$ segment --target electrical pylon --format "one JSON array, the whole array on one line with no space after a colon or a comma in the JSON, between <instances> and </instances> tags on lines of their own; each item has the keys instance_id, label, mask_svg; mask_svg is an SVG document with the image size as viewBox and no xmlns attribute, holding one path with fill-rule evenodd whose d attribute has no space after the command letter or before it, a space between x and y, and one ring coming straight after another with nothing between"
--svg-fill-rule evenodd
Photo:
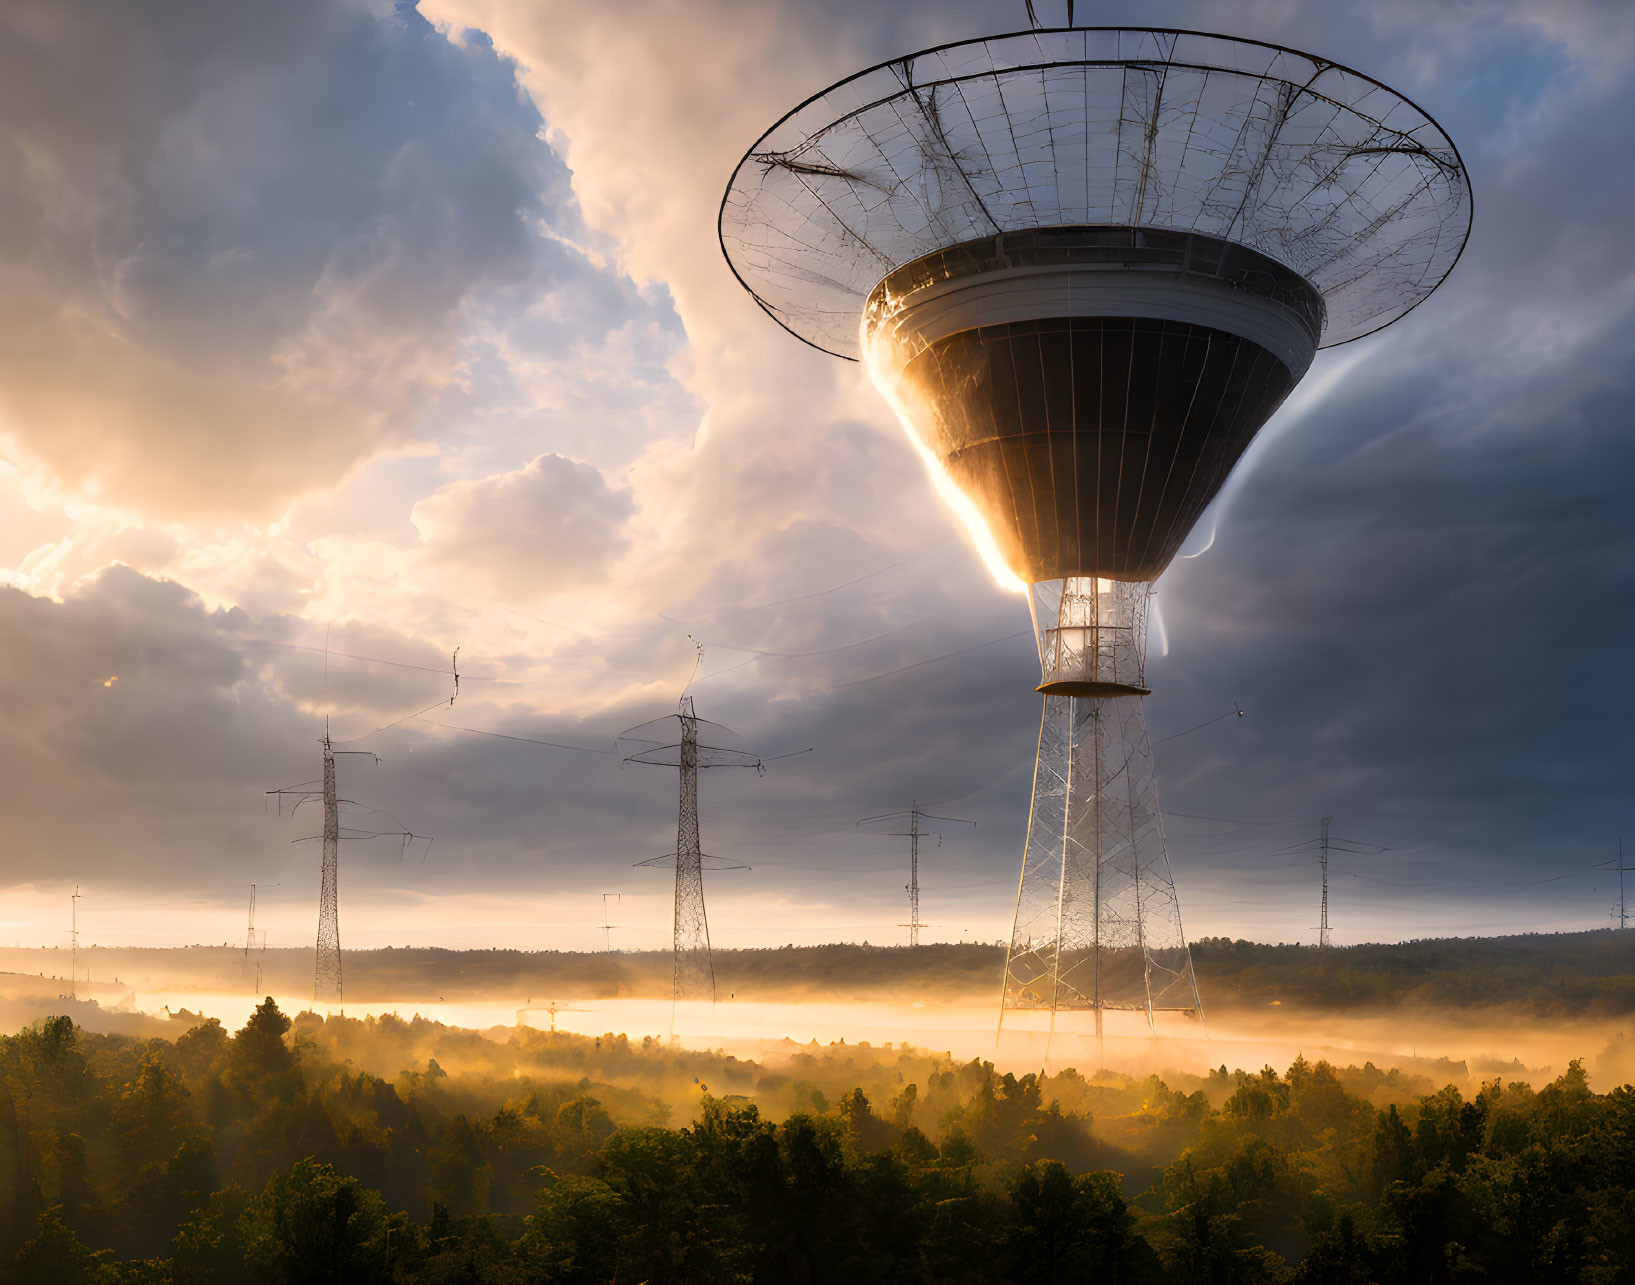
<instances>
[{"instance_id":1,"label":"electrical pylon","mask_svg":"<svg viewBox=\"0 0 1635 1285\"><path fill-rule=\"evenodd\" d=\"M748 869L745 865L708 857L701 848L698 802L698 773L712 767L751 767L764 775L765 765L759 757L745 752L700 744L698 731L699 723L691 696L682 696L676 716L681 732L678 743L657 746L626 757L626 763L679 767L679 797L676 851L635 864L639 867L675 866L673 1004L685 1000L716 1000L716 989L704 895L703 872L707 862L714 869ZM619 740L636 739L625 733Z\"/></svg>"},{"instance_id":2,"label":"electrical pylon","mask_svg":"<svg viewBox=\"0 0 1635 1285\"><path fill-rule=\"evenodd\" d=\"M78 957L77 903L81 896L77 883L71 898L71 963L70 998L77 999Z\"/></svg>"},{"instance_id":3,"label":"electrical pylon","mask_svg":"<svg viewBox=\"0 0 1635 1285\"><path fill-rule=\"evenodd\" d=\"M312 783L266 791L282 802L285 795L295 798L294 811L308 801L321 800L323 807L323 833L291 841L297 843L321 840L322 846L318 929L315 954L314 1003L340 1006L344 999L338 911L338 870L339 844L342 839L359 839L389 836L401 838L404 846L421 837L405 828L389 831L355 829L340 825L340 804L355 805L355 801L338 796L335 758L346 754L368 756L378 765L381 759L370 751L335 750L330 737L326 718L325 734L320 741L322 752L322 773L317 789L310 788Z\"/></svg>"},{"instance_id":4,"label":"electrical pylon","mask_svg":"<svg viewBox=\"0 0 1635 1285\"><path fill-rule=\"evenodd\" d=\"M259 885L252 883L249 890L248 916L242 973L244 980L248 981L251 976L250 956L260 945L260 954L264 956L266 945L266 931L255 929L255 922ZM255 982L251 989L252 994L260 992L261 962L258 958L256 965ZM282 886L276 883L264 886L271 888Z\"/></svg>"},{"instance_id":5,"label":"electrical pylon","mask_svg":"<svg viewBox=\"0 0 1635 1285\"><path fill-rule=\"evenodd\" d=\"M605 947L608 952L612 953L611 931L616 927L622 927L611 922L608 898L612 898L622 903L622 894L615 892L602 892L602 896L604 911L604 922L602 926L605 934Z\"/></svg>"},{"instance_id":6,"label":"electrical pylon","mask_svg":"<svg viewBox=\"0 0 1635 1285\"><path fill-rule=\"evenodd\" d=\"M327 730L322 742L323 756L322 795L323 815L320 904L316 948L314 1002L340 1004L343 998L342 969L338 915L339 811L334 753Z\"/></svg>"},{"instance_id":7,"label":"electrical pylon","mask_svg":"<svg viewBox=\"0 0 1635 1285\"><path fill-rule=\"evenodd\" d=\"M1616 869L1619 877L1619 895L1615 914L1618 920L1620 931L1627 930L1628 923L1627 903L1625 893L1625 873L1635 871L1635 867L1625 865L1622 840L1620 835L1618 853L1615 860L1610 859L1593 867L1599 869Z\"/></svg>"},{"instance_id":8,"label":"electrical pylon","mask_svg":"<svg viewBox=\"0 0 1635 1285\"><path fill-rule=\"evenodd\" d=\"M1320 951L1328 949L1332 945L1328 909L1329 897L1329 870L1331 858L1336 853L1350 855L1374 855L1391 850L1387 846L1333 836L1331 832L1332 817L1323 817L1319 837L1298 842L1278 850L1279 853L1316 852L1321 874L1320 922L1317 928L1319 936L1318 946Z\"/></svg>"},{"instance_id":9,"label":"electrical pylon","mask_svg":"<svg viewBox=\"0 0 1635 1285\"><path fill-rule=\"evenodd\" d=\"M909 896L909 921L898 926L909 929L909 944L911 948L919 946L919 930L927 925L920 920L920 891L918 873L919 841L923 834L934 835L940 848L943 836L936 828L922 829L921 822L926 820L965 824L975 827L976 821L927 813L918 808L917 800L912 802L911 809L862 818L856 823L857 827L904 817L908 818L909 830L901 832L875 832L887 837L908 837L910 841L910 878L905 888Z\"/></svg>"},{"instance_id":10,"label":"electrical pylon","mask_svg":"<svg viewBox=\"0 0 1635 1285\"><path fill-rule=\"evenodd\" d=\"M1331 817L1324 817L1322 821L1320 841L1321 891L1321 906L1319 932L1319 949L1326 949L1330 944L1330 931L1328 913L1329 856Z\"/></svg>"},{"instance_id":11,"label":"electrical pylon","mask_svg":"<svg viewBox=\"0 0 1635 1285\"><path fill-rule=\"evenodd\" d=\"M249 978L249 957L254 946L255 934L254 924L257 888L253 882L250 886L248 912L248 922L242 972L245 979Z\"/></svg>"}]
</instances>

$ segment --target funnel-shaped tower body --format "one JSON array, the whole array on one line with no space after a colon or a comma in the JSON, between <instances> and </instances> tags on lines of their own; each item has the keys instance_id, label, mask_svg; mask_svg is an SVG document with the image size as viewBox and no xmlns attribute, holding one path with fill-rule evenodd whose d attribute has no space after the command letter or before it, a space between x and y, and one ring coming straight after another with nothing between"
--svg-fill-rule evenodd
<instances>
[{"instance_id":1,"label":"funnel-shaped tower body","mask_svg":"<svg viewBox=\"0 0 1635 1285\"><path fill-rule=\"evenodd\" d=\"M807 101L769 130L738 166L722 204L720 234L731 266L762 307L799 338L836 355L863 359L1000 580L1029 588L1040 650L1043 709L1034 794L1004 986L1005 1007L1095 1009L1199 1009L1165 848L1143 711L1147 595L1253 439L1323 348L1373 332L1419 304L1449 273L1469 233L1470 193L1456 149L1426 113L1376 81L1320 58L1250 41L1173 30L1037 30L944 46L863 71Z\"/></svg>"},{"instance_id":2,"label":"funnel-shaped tower body","mask_svg":"<svg viewBox=\"0 0 1635 1285\"><path fill-rule=\"evenodd\" d=\"M921 443L980 514L1004 564L1026 584L1088 575L1149 582L1166 567L1255 434L1307 369L1316 351L1325 314L1321 294L1309 283L1262 254L1205 235L1113 227L1080 227L1008 233L938 251L889 274L871 293L864 312L863 341L871 370Z\"/></svg>"}]
</instances>

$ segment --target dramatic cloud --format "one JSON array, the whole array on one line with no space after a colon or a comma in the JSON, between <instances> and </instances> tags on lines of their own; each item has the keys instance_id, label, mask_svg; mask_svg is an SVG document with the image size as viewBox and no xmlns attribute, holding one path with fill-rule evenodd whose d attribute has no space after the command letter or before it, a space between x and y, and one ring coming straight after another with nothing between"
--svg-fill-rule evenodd
<instances>
[{"instance_id":1,"label":"dramatic cloud","mask_svg":"<svg viewBox=\"0 0 1635 1285\"><path fill-rule=\"evenodd\" d=\"M88 881L109 901L187 886L201 901L187 922L236 922L242 884L283 881L290 941L309 935L315 867L299 821L262 816L260 791L313 774L321 725L385 761L347 760L348 790L438 841L423 862L382 840L347 849L344 940L594 945L600 890L624 890L631 945L666 932L664 872L628 868L674 846L674 773L620 765L615 734L670 710L690 674L699 709L766 755L815 746L767 773L711 773L703 796L705 848L755 867L711 880L712 930L726 943L897 936L904 854L853 823L914 799L980 822L924 861L925 909L940 936L1003 934L1027 815L1038 672L1022 601L995 588L860 370L799 346L758 311L721 261L713 227L722 187L744 148L796 101L861 66L937 42L1025 25L1023 6L703 3L564 6L437 0L416 12L337 7L12 7L0 22L0 207L0 415L25 449L0 484L0 556L24 588L0 594L1 675L9 882ZM1623 248L1634 185L1621 132L1635 109L1635 21L1620 4L1329 5L1268 0L1235 10L1181 1L1103 6L1096 19L1230 30L1327 53L1404 89L1449 128L1472 170L1477 222L1465 259L1431 302L1379 337L1324 355L1260 442L1161 589L1148 706L1187 930L1298 939L1314 924L1315 874L1287 849L1332 813L1339 831L1392 849L1336 873L1340 938L1601 923L1592 874L1628 816L1632 517L1630 416L1635 287ZM456 705L407 718L448 697L447 654L458 644L466 676Z\"/></svg>"},{"instance_id":2,"label":"dramatic cloud","mask_svg":"<svg viewBox=\"0 0 1635 1285\"><path fill-rule=\"evenodd\" d=\"M625 542L619 528L632 511L629 497L611 488L595 468L555 455L541 455L522 469L492 477L450 483L416 505L412 515L425 543L427 560L435 574L447 574L481 594L524 605L567 588L599 587L609 560Z\"/></svg>"},{"instance_id":3,"label":"dramatic cloud","mask_svg":"<svg viewBox=\"0 0 1635 1285\"><path fill-rule=\"evenodd\" d=\"M382 447L415 436L419 407L454 378L462 312L495 292L524 290L537 276L543 247L535 225L559 214L568 176L536 139L539 117L515 92L507 66L479 41L454 48L409 9L386 13L335 3L79 5L23 0L0 15L0 292L0 409L5 427L63 483L163 514L275 514L284 500Z\"/></svg>"}]
</instances>

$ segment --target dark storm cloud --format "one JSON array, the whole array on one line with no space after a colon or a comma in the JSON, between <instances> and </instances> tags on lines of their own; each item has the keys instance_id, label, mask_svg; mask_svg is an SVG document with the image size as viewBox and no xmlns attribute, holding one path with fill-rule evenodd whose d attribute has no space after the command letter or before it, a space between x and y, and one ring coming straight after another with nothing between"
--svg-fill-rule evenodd
<instances>
[{"instance_id":1,"label":"dark storm cloud","mask_svg":"<svg viewBox=\"0 0 1635 1285\"><path fill-rule=\"evenodd\" d=\"M1447 286L1393 331L1327 357L1310 378L1333 386L1286 411L1193 545L1219 520L1214 546L1166 574L1159 597L1170 652L1153 643L1149 713L1188 929L1298 937L1310 926L1309 860L1282 851L1332 813L1339 831L1395 848L1355 868L1381 880L1369 901L1350 886L1352 937L1484 924L1502 913L1550 926L1595 923L1604 907L1577 873L1606 853L1630 818L1631 432L1635 331L1626 220L1635 199L1622 124L1635 115L1635 85L1619 54L1587 71L1582 47L1537 46L1546 21L1503 6L1475 7L1451 30L1414 26L1405 8L1349 13L1292 4L1254 7L1259 34L1326 51L1412 90L1457 138L1470 165L1479 208L1472 246ZM523 579L482 589L511 601L557 573L592 587L614 553L682 567L606 635L570 616L550 658L565 674L613 677L605 703L523 683L524 657L466 655L474 679L440 722L602 750L583 754L406 722L367 740L386 762L346 764L346 790L438 838L423 866L383 848L349 860L347 891L407 887L428 893L664 890L664 873L627 868L674 845L675 774L619 764L612 736L672 708L694 659L687 632L709 645L694 691L700 711L764 754L815 746L767 773L712 772L703 783L704 847L755 867L711 887L833 905L836 937L870 917L888 934L901 915L902 843L859 833L856 817L919 802L980 822L926 857L926 916L944 926L973 908L1004 918L1026 825L1038 700L1024 601L994 589L900 438L836 411L845 372L795 349L771 389L744 378L745 432L732 437L725 398L704 408L714 423L645 502L671 500L675 524L634 538L623 477L556 458L452 486L442 572L473 598L484 566ZM286 842L300 829L261 814L261 790L313 774L324 681L313 656L246 641L313 642L292 617L208 611L182 588L114 570L59 603L4 595L6 727L14 878L84 874L135 884L209 878L228 888L299 861ZM451 277L436 276L420 305L387 291L365 308L435 323L468 280L522 271L507 219L492 252L434 214L461 172L437 144L445 169L391 193L426 258L453 237ZM499 132L476 153L506 157L536 123L513 99L507 68L477 40L466 49L418 50L417 75ZM338 738L361 735L443 695L442 676L353 664L330 672ZM559 309L519 328L545 364L577 358L583 317L603 331L649 306L615 281L575 274ZM605 390L575 392L574 427L545 423L534 449L584 455L613 407L627 436L645 429L615 363ZM386 55L426 36L419 25L296 10ZM394 629L353 627L342 649L439 666L443 649ZM497 190L515 181L572 223L562 170L537 158L498 165ZM857 64L918 44L910 17L887 33L852 15L846 57ZM945 7L936 18L955 37L996 25L991 9ZM380 73L349 100L404 105L403 80ZM1212 11L1175 4L1149 20L1240 27ZM750 927L770 942L801 927L769 915ZM1171 741L1239 700L1249 712ZM641 392L671 397L649 356ZM683 142L692 123L644 121ZM791 102L818 84L782 86Z\"/></svg>"}]
</instances>

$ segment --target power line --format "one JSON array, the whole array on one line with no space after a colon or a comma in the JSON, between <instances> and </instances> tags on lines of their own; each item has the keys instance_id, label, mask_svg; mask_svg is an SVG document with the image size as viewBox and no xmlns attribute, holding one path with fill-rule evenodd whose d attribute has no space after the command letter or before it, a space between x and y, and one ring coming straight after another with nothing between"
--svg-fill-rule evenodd
<instances>
[{"instance_id":1,"label":"power line","mask_svg":"<svg viewBox=\"0 0 1635 1285\"><path fill-rule=\"evenodd\" d=\"M882 678L899 674L1025 636L1034 636L1031 628L1015 632L903 666L838 685L842 689L859 685Z\"/></svg>"},{"instance_id":2,"label":"power line","mask_svg":"<svg viewBox=\"0 0 1635 1285\"><path fill-rule=\"evenodd\" d=\"M1194 733L1225 719L1235 716L1239 718L1244 717L1246 712L1241 706L1234 702L1232 709L1226 711L1204 722L1180 732L1159 739L1153 744L1163 744Z\"/></svg>"},{"instance_id":3,"label":"power line","mask_svg":"<svg viewBox=\"0 0 1635 1285\"><path fill-rule=\"evenodd\" d=\"M449 674L450 670L368 656L335 652L330 649L270 640L250 638L239 640L244 644L260 645L322 654L328 657L342 658L356 661L430 673ZM470 675L459 676L468 681L505 681L497 675Z\"/></svg>"},{"instance_id":4,"label":"power line","mask_svg":"<svg viewBox=\"0 0 1635 1285\"><path fill-rule=\"evenodd\" d=\"M447 730L454 730L472 734L582 753L613 757L621 757L617 751L599 749L472 728L440 722L424 718L423 714L414 716L429 725Z\"/></svg>"},{"instance_id":5,"label":"power line","mask_svg":"<svg viewBox=\"0 0 1635 1285\"><path fill-rule=\"evenodd\" d=\"M896 636L921 626L922 621L916 621L878 635L841 645L803 652L782 652L717 643L708 644L720 650L752 653L755 659L768 658L793 659L818 657L853 649Z\"/></svg>"}]
</instances>

